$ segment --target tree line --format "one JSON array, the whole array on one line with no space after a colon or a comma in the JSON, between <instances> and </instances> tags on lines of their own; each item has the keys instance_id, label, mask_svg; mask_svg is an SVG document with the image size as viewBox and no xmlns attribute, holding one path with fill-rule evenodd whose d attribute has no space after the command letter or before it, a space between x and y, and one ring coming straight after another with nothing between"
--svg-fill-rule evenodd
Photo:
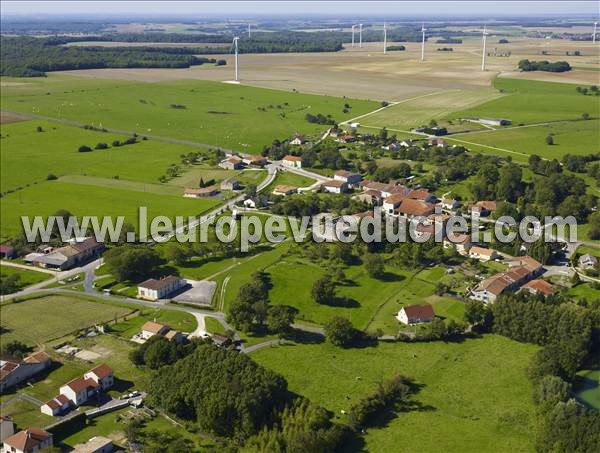
<instances>
[{"instance_id":1,"label":"tree line","mask_svg":"<svg viewBox=\"0 0 600 453\"><path fill-rule=\"evenodd\" d=\"M540 61L531 61L527 59L519 60L518 67L519 69L526 72L531 71L559 72L571 71L571 67L569 63L565 61L550 62L546 60Z\"/></svg>"}]
</instances>

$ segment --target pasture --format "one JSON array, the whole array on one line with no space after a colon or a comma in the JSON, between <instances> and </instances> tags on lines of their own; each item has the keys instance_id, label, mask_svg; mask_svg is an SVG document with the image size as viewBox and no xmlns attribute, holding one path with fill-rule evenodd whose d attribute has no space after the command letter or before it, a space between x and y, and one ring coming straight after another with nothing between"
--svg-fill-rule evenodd
<instances>
[{"instance_id":1,"label":"pasture","mask_svg":"<svg viewBox=\"0 0 600 453\"><path fill-rule=\"evenodd\" d=\"M3 280L8 277L14 275L19 275L19 281L18 285L20 289L35 284L42 282L51 278L52 276L51 274L13 267L7 266L0 266L0 280Z\"/></svg>"},{"instance_id":2,"label":"pasture","mask_svg":"<svg viewBox=\"0 0 600 453\"><path fill-rule=\"evenodd\" d=\"M526 368L537 347L515 342L499 336L487 335L482 338L466 340L460 343L379 343L375 346L362 348L337 348L327 343L315 344L298 344L289 342L283 345L259 350L251 354L252 358L262 365L283 375L288 381L291 390L332 411L340 422L346 421L340 410L346 410L361 397L376 390L381 381L396 374L402 374L413 379L417 388L412 407L404 411L385 417L366 430L365 445L350 448L371 451L405 451L436 452L442 450L452 452L477 451L534 451L532 430L535 419L534 408L531 398L531 385L526 376Z\"/></svg>"},{"instance_id":3,"label":"pasture","mask_svg":"<svg viewBox=\"0 0 600 453\"><path fill-rule=\"evenodd\" d=\"M27 79L27 85L9 86L3 89L2 108L11 111L30 113L115 129L144 134L181 139L241 151L259 151L275 139L287 139L296 133L313 134L322 132L326 126L308 123L304 118L307 113L330 115L337 121L343 121L375 109L379 105L375 102L286 92L205 81L193 80L153 83L139 83L109 84L105 81L94 87L90 78L81 83L85 88L70 91L50 90L54 82L62 86L73 77L53 75L35 80ZM48 95L38 97L40 86L48 87ZM350 105L348 113L343 112L346 102Z\"/></svg>"},{"instance_id":4,"label":"pasture","mask_svg":"<svg viewBox=\"0 0 600 453\"><path fill-rule=\"evenodd\" d=\"M263 193L269 193L273 191L277 185L287 185L292 186L298 188L305 188L310 186L316 182L316 181L308 177L300 175L287 171L278 171L278 172L273 182L263 189Z\"/></svg>"},{"instance_id":5,"label":"pasture","mask_svg":"<svg viewBox=\"0 0 600 453\"><path fill-rule=\"evenodd\" d=\"M139 207L147 207L148 223L155 217L161 215L173 219L177 216L184 216L186 220L188 215L198 215L219 204L221 200L215 197L198 199L184 198L179 195L162 195L154 194L150 196L145 192L123 189L57 181L45 181L4 196L0 207L2 238L15 236L22 231L21 216L41 216L45 218L61 209L66 209L79 218L86 216L112 217L115 223L117 216L125 216L125 222L131 223L138 231L139 217Z\"/></svg>"},{"instance_id":6,"label":"pasture","mask_svg":"<svg viewBox=\"0 0 600 453\"><path fill-rule=\"evenodd\" d=\"M115 303L93 301L85 298L62 295L48 295L44 296L2 304L2 326L5 331L2 335L2 342L18 340L31 345L37 344L60 338L77 331L121 317L132 312L131 308L121 304Z\"/></svg>"}]
</instances>

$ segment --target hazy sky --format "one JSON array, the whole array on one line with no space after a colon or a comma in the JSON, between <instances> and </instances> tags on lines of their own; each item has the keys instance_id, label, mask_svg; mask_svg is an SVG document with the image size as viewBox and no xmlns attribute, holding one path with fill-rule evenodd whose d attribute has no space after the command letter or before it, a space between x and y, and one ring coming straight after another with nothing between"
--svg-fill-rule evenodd
<instances>
[{"instance_id":1,"label":"hazy sky","mask_svg":"<svg viewBox=\"0 0 600 453\"><path fill-rule=\"evenodd\" d=\"M1 0L1 10L3 15L79 14L112 15L118 14L139 15L221 15L225 16L248 15L297 15L320 14L348 16L353 15L381 15L434 16L451 15L456 16L483 15L487 16L498 15L552 15L559 14L600 15L600 1L514 1L510 2L492 1L438 1L432 2L400 1L383 2L379 1L233 1L158 1L154 2L146 1L51 1L7 1Z\"/></svg>"}]
</instances>

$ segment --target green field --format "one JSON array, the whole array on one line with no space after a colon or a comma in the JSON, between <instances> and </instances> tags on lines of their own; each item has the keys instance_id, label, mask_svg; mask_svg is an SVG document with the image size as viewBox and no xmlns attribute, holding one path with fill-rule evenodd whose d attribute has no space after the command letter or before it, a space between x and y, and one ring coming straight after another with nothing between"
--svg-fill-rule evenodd
<instances>
[{"instance_id":1,"label":"green field","mask_svg":"<svg viewBox=\"0 0 600 453\"><path fill-rule=\"evenodd\" d=\"M16 302L7 303L2 305L2 327L7 331L1 335L2 342L17 340L33 345L60 338L79 330L115 319L133 311L132 309L120 304L104 302L97 302L78 297L59 295L49 295Z\"/></svg>"},{"instance_id":2,"label":"green field","mask_svg":"<svg viewBox=\"0 0 600 453\"><path fill-rule=\"evenodd\" d=\"M184 139L237 150L259 151L275 139L285 139L296 133L311 134L323 131L325 126L308 123L304 118L307 113L330 115L338 122L363 114L377 108L378 104L374 102L286 92L215 82L194 80L154 83L93 81L89 79L82 81L74 77L52 74L47 77L34 79L2 79L8 82L24 83L3 87L2 109L67 119L81 123L146 134ZM345 103L349 103L352 107L348 113L342 112ZM170 104L185 105L184 109L171 109ZM68 87L73 80L73 89Z\"/></svg>"},{"instance_id":3,"label":"green field","mask_svg":"<svg viewBox=\"0 0 600 453\"><path fill-rule=\"evenodd\" d=\"M92 185L76 184L57 181L45 181L15 192L3 197L0 208L1 216L1 226L3 238L13 236L22 231L20 216L41 216L45 218L61 209L66 209L79 218L83 216L112 216L125 216L125 222L129 222L137 228L139 207L147 206L148 218L148 225L154 216L162 215L173 219L177 216L183 216L187 220L187 215L198 215L222 202L219 198L207 198L193 199L172 195L149 194L136 190L129 190Z\"/></svg>"},{"instance_id":4,"label":"green field","mask_svg":"<svg viewBox=\"0 0 600 453\"><path fill-rule=\"evenodd\" d=\"M413 379L419 388L414 398L413 409L396 414L375 427L366 429L365 444L360 450L379 452L388 451L431 452L534 451L532 429L535 419L534 409L531 397L531 385L526 376L525 370L536 347L515 342L501 337L489 335L481 339L467 340L461 343L380 343L374 347L342 349L327 344L289 344L255 351L252 356L257 362L281 374L288 380L290 390L304 396L334 412L338 421L345 422L345 417L339 411L346 410L361 397L375 390L381 381L395 374L403 374Z\"/></svg>"},{"instance_id":5,"label":"green field","mask_svg":"<svg viewBox=\"0 0 600 453\"><path fill-rule=\"evenodd\" d=\"M0 280L13 275L19 275L19 287L24 288L31 285L42 282L51 278L53 278L51 274L24 269L7 266L0 266Z\"/></svg>"},{"instance_id":6,"label":"green field","mask_svg":"<svg viewBox=\"0 0 600 453\"><path fill-rule=\"evenodd\" d=\"M273 191L277 185L287 185L292 186L298 188L303 188L308 187L317 182L313 179L287 171L278 171L278 172L273 182L263 189L263 193L269 193Z\"/></svg>"},{"instance_id":7,"label":"green field","mask_svg":"<svg viewBox=\"0 0 600 453\"><path fill-rule=\"evenodd\" d=\"M2 125L0 144L2 148L0 172L1 178L0 188L2 192L36 182L44 181L49 173L57 176L72 175L82 175L121 179L149 183L158 183L158 178L166 173L168 166L181 162L180 155L198 150L193 147L153 140L142 140L135 144L112 148L111 143L115 140L122 141L128 137L121 135L92 131L53 122L32 120L28 121ZM97 143L107 143L111 148L81 153L77 150L82 144L94 148ZM43 132L35 131L38 126L42 127Z\"/></svg>"},{"instance_id":8,"label":"green field","mask_svg":"<svg viewBox=\"0 0 600 453\"><path fill-rule=\"evenodd\" d=\"M471 117L482 117L505 118L510 119L514 125L539 123L551 121L580 119L583 113L587 113L592 117L600 117L600 104L597 97L591 96L584 96L576 92L576 85L550 82L533 81L504 78L495 78L494 87L505 95L496 99L471 108L453 112L446 117L452 119Z\"/></svg>"},{"instance_id":9,"label":"green field","mask_svg":"<svg viewBox=\"0 0 600 453\"><path fill-rule=\"evenodd\" d=\"M140 332L143 324L148 321L152 321L167 324L172 328L180 331L189 333L194 331L197 327L197 323L196 318L192 315L183 311L160 309L144 309L139 315L117 323L111 326L111 333L127 339Z\"/></svg>"}]
</instances>

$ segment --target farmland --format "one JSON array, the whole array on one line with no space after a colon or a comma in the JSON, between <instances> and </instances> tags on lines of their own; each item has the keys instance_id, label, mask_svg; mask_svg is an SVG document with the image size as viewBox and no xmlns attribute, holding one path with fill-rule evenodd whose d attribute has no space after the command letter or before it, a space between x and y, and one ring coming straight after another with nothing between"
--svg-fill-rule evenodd
<instances>
[{"instance_id":1,"label":"farmland","mask_svg":"<svg viewBox=\"0 0 600 453\"><path fill-rule=\"evenodd\" d=\"M46 280L51 278L51 275L47 273L38 272L30 270L7 266L0 266L0 281L10 276L17 275L19 276L19 287L23 288L27 286L42 282Z\"/></svg>"},{"instance_id":2,"label":"farmland","mask_svg":"<svg viewBox=\"0 0 600 453\"><path fill-rule=\"evenodd\" d=\"M467 340L461 343L380 344L362 349L340 349L327 344L299 344L291 343L254 352L251 356L261 364L280 373L288 380L291 390L311 399L337 414L346 409L360 397L375 390L378 383L394 374L403 374L413 379L419 388L414 397L415 409L402 412L390 417L387 422L367 430L364 448L370 451L394 451L401 445L410 445L408 451L437 452L442 444L445 451L533 451L531 428L534 421L534 410L531 400L531 385L525 375L527 364L536 348L494 336L486 336L481 339ZM429 435L420 435L425 426ZM344 416L338 414L339 421L345 421Z\"/></svg>"},{"instance_id":3,"label":"farmland","mask_svg":"<svg viewBox=\"0 0 600 453\"><path fill-rule=\"evenodd\" d=\"M27 85L7 86L3 89L2 108L8 110L70 120L75 122L145 134L188 140L241 151L259 151L276 138L285 139L296 133L310 134L322 131L324 127L306 122L304 118L307 113L329 115L340 121L374 110L378 105L374 102L285 92L235 85L203 81L181 81L158 83L125 83L121 85L111 85L101 80L97 87L88 79L84 79L82 90L65 90L65 81L72 77L52 75L42 80L28 81ZM343 113L344 103L350 103L349 113ZM44 90L51 94L39 97L34 95ZM54 82L62 88L52 89Z\"/></svg>"}]
</instances>

